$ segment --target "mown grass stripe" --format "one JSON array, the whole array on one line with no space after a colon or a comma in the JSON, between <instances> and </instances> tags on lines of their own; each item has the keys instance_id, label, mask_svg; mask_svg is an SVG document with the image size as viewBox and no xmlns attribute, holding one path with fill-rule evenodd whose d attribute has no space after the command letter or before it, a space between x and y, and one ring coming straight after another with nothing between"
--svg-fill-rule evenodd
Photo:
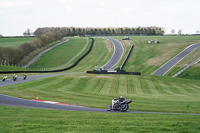
<instances>
[{"instance_id":1,"label":"mown grass stripe","mask_svg":"<svg viewBox=\"0 0 200 133\"><path fill-rule=\"evenodd\" d=\"M82 92L83 91L87 84L87 79L85 78L79 78L79 81L75 83L77 84L73 87L73 91L77 91Z\"/></svg>"},{"instance_id":2,"label":"mown grass stripe","mask_svg":"<svg viewBox=\"0 0 200 133\"><path fill-rule=\"evenodd\" d=\"M117 94L118 93L119 83L119 77L117 76L113 78L112 79L111 85L112 83L112 88L110 92L112 94Z\"/></svg>"},{"instance_id":3,"label":"mown grass stripe","mask_svg":"<svg viewBox=\"0 0 200 133\"><path fill-rule=\"evenodd\" d=\"M168 93L167 92L159 82L159 80L152 79L152 81L154 84L157 90L160 94L170 94Z\"/></svg>"},{"instance_id":4,"label":"mown grass stripe","mask_svg":"<svg viewBox=\"0 0 200 133\"><path fill-rule=\"evenodd\" d=\"M104 78L106 80L104 86L103 86L101 91L100 92L100 93L105 94L110 94L110 91L112 87L110 83L111 81L112 83L112 79L109 77L101 77Z\"/></svg>"},{"instance_id":5,"label":"mown grass stripe","mask_svg":"<svg viewBox=\"0 0 200 133\"><path fill-rule=\"evenodd\" d=\"M136 89L138 86L137 87L137 82L136 82L138 77L134 76L130 76L133 78L130 78L130 82L132 87L132 90L133 94L136 94Z\"/></svg>"},{"instance_id":6,"label":"mown grass stripe","mask_svg":"<svg viewBox=\"0 0 200 133\"><path fill-rule=\"evenodd\" d=\"M79 78L73 78L73 80L71 80L70 85L69 83L66 87L66 90L70 91L74 91L74 88L75 90L78 83L79 83L81 79Z\"/></svg>"},{"instance_id":7,"label":"mown grass stripe","mask_svg":"<svg viewBox=\"0 0 200 133\"><path fill-rule=\"evenodd\" d=\"M102 89L106 81L105 79L99 78L94 90L92 91L95 93L100 93L100 92Z\"/></svg>"},{"instance_id":8,"label":"mown grass stripe","mask_svg":"<svg viewBox=\"0 0 200 133\"><path fill-rule=\"evenodd\" d=\"M184 95L190 94L181 87L180 86L178 83L171 83L173 82L169 83L173 86L175 92L176 90L177 94Z\"/></svg>"},{"instance_id":9,"label":"mown grass stripe","mask_svg":"<svg viewBox=\"0 0 200 133\"><path fill-rule=\"evenodd\" d=\"M164 83L160 81L156 82L161 85L163 89L164 91L165 89L166 94L171 95L177 94L175 92L171 90L169 86Z\"/></svg>"},{"instance_id":10,"label":"mown grass stripe","mask_svg":"<svg viewBox=\"0 0 200 133\"><path fill-rule=\"evenodd\" d=\"M57 79L55 78L51 77L47 79L45 78L46 79L42 79L36 80L29 84L30 83L23 83L25 84L23 85L22 83L21 86L24 86L25 85L28 89L29 88L33 88L33 90L38 90L36 89L40 90L40 89L45 87L49 85L49 83L55 83L53 82Z\"/></svg>"},{"instance_id":11,"label":"mown grass stripe","mask_svg":"<svg viewBox=\"0 0 200 133\"><path fill-rule=\"evenodd\" d=\"M87 79L87 83L86 87L83 88L83 92L85 93L90 92L93 90L93 87L94 89L97 83L97 79L95 78L90 78L83 76L85 77L82 77Z\"/></svg>"},{"instance_id":12,"label":"mown grass stripe","mask_svg":"<svg viewBox=\"0 0 200 133\"><path fill-rule=\"evenodd\" d=\"M143 89L142 91L142 86L140 82L140 77L137 77L135 81L136 81L135 84L136 82L135 93L136 94L144 94Z\"/></svg>"},{"instance_id":13,"label":"mown grass stripe","mask_svg":"<svg viewBox=\"0 0 200 133\"><path fill-rule=\"evenodd\" d=\"M180 83L178 83L178 84L183 91L184 92L186 93L184 94L194 94L194 93L193 89L185 88L184 85L183 85Z\"/></svg>"},{"instance_id":14,"label":"mown grass stripe","mask_svg":"<svg viewBox=\"0 0 200 133\"><path fill-rule=\"evenodd\" d=\"M141 88L145 95L146 94L151 94L150 90L148 88L147 83L144 77L140 77L139 80L140 78Z\"/></svg>"},{"instance_id":15,"label":"mown grass stripe","mask_svg":"<svg viewBox=\"0 0 200 133\"><path fill-rule=\"evenodd\" d=\"M175 95L181 95L181 94L177 88L176 87L176 83L174 86L174 84L170 82L166 82L165 84L167 85L174 94Z\"/></svg>"},{"instance_id":16,"label":"mown grass stripe","mask_svg":"<svg viewBox=\"0 0 200 133\"><path fill-rule=\"evenodd\" d=\"M68 90L68 85L71 84L74 79L75 78L67 78L63 79L59 79L61 80L60 84L62 85L58 85L56 89L60 92L67 92Z\"/></svg>"},{"instance_id":17,"label":"mown grass stripe","mask_svg":"<svg viewBox=\"0 0 200 133\"><path fill-rule=\"evenodd\" d=\"M118 93L122 95L123 94L127 94L127 83L126 85L127 81L126 83L126 77L120 75L119 78L119 84Z\"/></svg>"},{"instance_id":18,"label":"mown grass stripe","mask_svg":"<svg viewBox=\"0 0 200 133\"><path fill-rule=\"evenodd\" d=\"M145 77L146 82L148 87L148 90L152 93L150 94L156 95L160 94L157 89L157 87L155 83L154 83L152 78L148 77Z\"/></svg>"},{"instance_id":19,"label":"mown grass stripe","mask_svg":"<svg viewBox=\"0 0 200 133\"><path fill-rule=\"evenodd\" d=\"M134 94L134 88L133 79L132 81L133 76L129 76L131 77L126 77L126 80L127 84L126 82L127 88L127 93L130 94Z\"/></svg>"},{"instance_id":20,"label":"mown grass stripe","mask_svg":"<svg viewBox=\"0 0 200 133\"><path fill-rule=\"evenodd\" d=\"M199 86L192 84L194 85L189 86L195 91L195 94L199 94L200 93L200 89Z\"/></svg>"}]
</instances>

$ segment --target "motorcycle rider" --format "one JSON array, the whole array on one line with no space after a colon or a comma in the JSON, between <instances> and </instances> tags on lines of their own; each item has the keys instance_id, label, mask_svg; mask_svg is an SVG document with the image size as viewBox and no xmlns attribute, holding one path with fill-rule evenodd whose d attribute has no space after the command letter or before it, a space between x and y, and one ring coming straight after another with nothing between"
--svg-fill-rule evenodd
<instances>
[{"instance_id":1,"label":"motorcycle rider","mask_svg":"<svg viewBox=\"0 0 200 133\"><path fill-rule=\"evenodd\" d=\"M132 100L128 99L124 98L126 97L121 96L118 98L112 99L112 104L111 104L107 107L107 111L116 110L121 110L119 111L124 112L128 110L129 106L128 104L132 102Z\"/></svg>"},{"instance_id":2,"label":"motorcycle rider","mask_svg":"<svg viewBox=\"0 0 200 133\"><path fill-rule=\"evenodd\" d=\"M13 75L13 81L15 78L16 74Z\"/></svg>"},{"instance_id":3,"label":"motorcycle rider","mask_svg":"<svg viewBox=\"0 0 200 133\"><path fill-rule=\"evenodd\" d=\"M8 76L3 77L2 81L4 81L8 78L7 77Z\"/></svg>"},{"instance_id":4,"label":"motorcycle rider","mask_svg":"<svg viewBox=\"0 0 200 133\"><path fill-rule=\"evenodd\" d=\"M116 107L120 105L120 103L124 101L125 100L127 100L122 96L118 97L120 98L115 98L112 102L112 107L116 106L114 107Z\"/></svg>"},{"instance_id":5,"label":"motorcycle rider","mask_svg":"<svg viewBox=\"0 0 200 133\"><path fill-rule=\"evenodd\" d=\"M120 102L124 102L122 101L127 100L122 96L118 97L120 98L116 98L114 99L119 101Z\"/></svg>"},{"instance_id":6,"label":"motorcycle rider","mask_svg":"<svg viewBox=\"0 0 200 133\"><path fill-rule=\"evenodd\" d=\"M17 75L15 73L13 76L13 80L16 81L17 79Z\"/></svg>"},{"instance_id":7,"label":"motorcycle rider","mask_svg":"<svg viewBox=\"0 0 200 133\"><path fill-rule=\"evenodd\" d=\"M23 77L23 80L26 80L27 76L26 73Z\"/></svg>"}]
</instances>

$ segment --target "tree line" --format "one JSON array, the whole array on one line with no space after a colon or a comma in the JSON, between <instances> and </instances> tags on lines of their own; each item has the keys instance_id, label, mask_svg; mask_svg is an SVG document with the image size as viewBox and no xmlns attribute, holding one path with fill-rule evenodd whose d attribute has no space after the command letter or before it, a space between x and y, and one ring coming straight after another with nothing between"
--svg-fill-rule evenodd
<instances>
[{"instance_id":1,"label":"tree line","mask_svg":"<svg viewBox=\"0 0 200 133\"><path fill-rule=\"evenodd\" d=\"M83 36L88 35L95 36L93 35L99 36L104 35L162 35L164 34L164 30L162 28L158 27L146 27L128 28L129 27L114 28L110 27L106 28L88 28L74 27L70 27L54 28L45 27L47 28L38 28L34 33L34 35L38 36L43 34L47 32L56 30L60 31L61 34L64 34L64 36Z\"/></svg>"},{"instance_id":2,"label":"tree line","mask_svg":"<svg viewBox=\"0 0 200 133\"><path fill-rule=\"evenodd\" d=\"M35 37L34 38L34 39L28 42L22 44L18 47L17 48L7 47L0 47L0 65L19 65L19 64L23 58L27 56L32 52L36 50L53 42L60 40L64 37L64 34L62 34L57 30L54 29L54 30L49 31Z\"/></svg>"}]
</instances>

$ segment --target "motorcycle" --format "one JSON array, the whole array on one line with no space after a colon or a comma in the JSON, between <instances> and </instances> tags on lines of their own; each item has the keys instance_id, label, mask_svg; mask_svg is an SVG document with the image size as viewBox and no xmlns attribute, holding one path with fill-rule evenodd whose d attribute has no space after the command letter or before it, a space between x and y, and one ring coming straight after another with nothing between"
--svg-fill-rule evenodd
<instances>
[{"instance_id":1,"label":"motorcycle","mask_svg":"<svg viewBox=\"0 0 200 133\"><path fill-rule=\"evenodd\" d=\"M28 75L24 75L23 78L23 80L26 80L27 76Z\"/></svg>"},{"instance_id":2,"label":"motorcycle","mask_svg":"<svg viewBox=\"0 0 200 133\"><path fill-rule=\"evenodd\" d=\"M131 100L125 99L125 100L121 102L117 99L113 99L112 101L112 105L111 103L107 108L107 111L116 110L120 110L121 112L125 112L129 109L129 105L127 105L133 101Z\"/></svg>"},{"instance_id":3,"label":"motorcycle","mask_svg":"<svg viewBox=\"0 0 200 133\"><path fill-rule=\"evenodd\" d=\"M17 80L17 76L14 76L13 79L13 81L16 81Z\"/></svg>"},{"instance_id":4,"label":"motorcycle","mask_svg":"<svg viewBox=\"0 0 200 133\"><path fill-rule=\"evenodd\" d=\"M7 77L8 76L3 77L2 81L4 81L8 78Z\"/></svg>"}]
</instances>

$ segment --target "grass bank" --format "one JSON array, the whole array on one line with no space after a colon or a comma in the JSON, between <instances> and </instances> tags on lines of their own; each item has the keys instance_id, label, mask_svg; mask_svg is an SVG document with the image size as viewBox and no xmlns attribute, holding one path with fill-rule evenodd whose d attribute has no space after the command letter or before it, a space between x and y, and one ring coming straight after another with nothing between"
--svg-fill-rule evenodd
<instances>
[{"instance_id":1,"label":"grass bank","mask_svg":"<svg viewBox=\"0 0 200 133\"><path fill-rule=\"evenodd\" d=\"M53 133L58 132L56 133L65 132L113 132L152 132L200 132L200 116L182 115L172 115L150 114L138 114L116 113L100 113L90 112L68 111L49 110L39 109L34 109L20 108L0 106L0 128L1 132L44 132Z\"/></svg>"},{"instance_id":2,"label":"grass bank","mask_svg":"<svg viewBox=\"0 0 200 133\"><path fill-rule=\"evenodd\" d=\"M62 44L49 51L44 54L31 65L30 68L38 69L39 68L56 68L54 69L60 68L67 67L74 63L72 62L74 61L70 62L70 61L73 57L77 55L89 42L87 42L87 38L72 38L71 36L70 41L69 41ZM90 46L89 44L88 46ZM91 41L90 42L91 44Z\"/></svg>"},{"instance_id":3,"label":"grass bank","mask_svg":"<svg viewBox=\"0 0 200 133\"><path fill-rule=\"evenodd\" d=\"M169 60L188 46L194 43L199 43L200 41L200 37L198 36L130 36L130 42L135 46L125 67L127 71L138 71L142 73L144 75L149 75ZM157 44L149 44L147 43L149 40L153 40L156 39L161 43ZM121 39L124 37L117 36L113 36L115 37L110 37L113 38L117 39Z\"/></svg>"}]
</instances>

